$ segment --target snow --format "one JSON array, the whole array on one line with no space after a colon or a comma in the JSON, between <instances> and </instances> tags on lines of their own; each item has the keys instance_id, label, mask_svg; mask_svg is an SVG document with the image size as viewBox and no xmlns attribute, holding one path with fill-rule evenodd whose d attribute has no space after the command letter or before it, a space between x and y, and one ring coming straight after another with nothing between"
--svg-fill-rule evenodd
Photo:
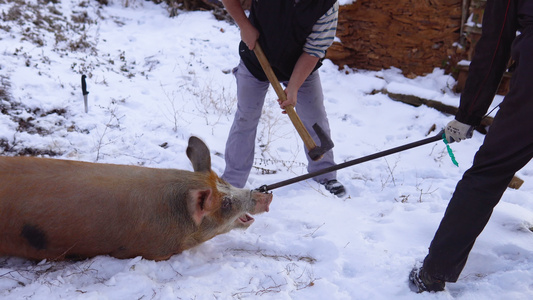
<instances>
[{"instance_id":1,"label":"snow","mask_svg":"<svg viewBox=\"0 0 533 300\"><path fill-rule=\"evenodd\" d=\"M453 166L443 142L436 142L340 170L337 178L346 185L348 196L339 200L315 182L308 180L274 190L270 212L256 216L254 224L246 231L235 230L161 262L138 258L121 260L104 256L76 262L33 261L12 257L0 258L0 298L8 299L533 299L533 166L529 164L516 174L526 182L519 190L508 190L495 210L491 220L473 248L468 262L458 282L447 284L445 292L415 294L409 287L407 277L412 267L423 259L457 182L469 167L484 137L477 132L472 139L451 145L460 167ZM192 169L184 153L189 136L195 135L204 140L211 150L213 170L220 175L224 168L224 147L235 109L236 84L230 70L238 64L237 46L240 38L238 27L225 21L217 21L210 12L182 12L170 19L164 6L145 1L111 1L108 6L99 7L96 1L66 1L36 5L34 9L53 15L68 33L69 39L60 40L60 31L38 29L32 22L0 21L0 83L9 82L10 97L20 105L9 109L14 116L25 119L31 118L46 134L20 130L15 118L0 114L0 139L9 143L17 151L27 148L57 152L59 158L104 163L132 164L163 168ZM438 68L430 74L412 79L404 77L398 69L375 71L340 69L327 59L320 70L337 162L343 162L426 138L431 125L441 128L453 118L428 107L413 107L390 99L383 91L409 94L458 106L459 96L451 91L455 80ZM306 163L302 143L287 117L281 114L273 90L268 94L257 136L255 163L247 187L256 188L305 174ZM89 113L84 113L80 79L82 74L87 74ZM72 21L71 15L84 15L93 22L78 24ZM68 41L86 41L89 46L74 50ZM1 2L0 10L6 14L15 2ZM29 32L42 41L43 47L31 41ZM52 113L63 108L65 113Z\"/></svg>"},{"instance_id":2,"label":"snow","mask_svg":"<svg viewBox=\"0 0 533 300\"><path fill-rule=\"evenodd\" d=\"M475 14L473 12L468 18L466 23L464 24L467 26L475 28L481 28L482 26L482 24L480 22L474 21Z\"/></svg>"}]
</instances>

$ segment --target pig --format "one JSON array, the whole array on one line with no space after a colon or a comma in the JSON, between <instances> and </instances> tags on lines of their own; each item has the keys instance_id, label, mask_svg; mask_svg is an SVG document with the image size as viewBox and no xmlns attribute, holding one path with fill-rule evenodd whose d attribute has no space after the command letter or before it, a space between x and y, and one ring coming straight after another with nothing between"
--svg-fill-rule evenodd
<instances>
[{"instance_id":1,"label":"pig","mask_svg":"<svg viewBox=\"0 0 533 300\"><path fill-rule=\"evenodd\" d=\"M118 258L131 258L140 256L152 260L163 260L235 228L247 229L255 220L251 215L269 211L272 195L253 190L236 188L221 179L212 171L209 149L201 140L193 136L189 140L186 152L194 171L171 169L160 169L135 166L94 163L35 157L0 157L0 256L14 256L37 260L83 259L101 255L107 255Z\"/></svg>"}]
</instances>

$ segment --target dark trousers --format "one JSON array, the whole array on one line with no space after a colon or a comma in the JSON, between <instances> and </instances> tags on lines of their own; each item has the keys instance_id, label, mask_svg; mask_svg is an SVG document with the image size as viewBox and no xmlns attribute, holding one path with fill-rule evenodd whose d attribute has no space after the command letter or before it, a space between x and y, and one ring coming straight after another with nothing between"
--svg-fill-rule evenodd
<instances>
[{"instance_id":1,"label":"dark trousers","mask_svg":"<svg viewBox=\"0 0 533 300\"><path fill-rule=\"evenodd\" d=\"M533 156L533 32L529 30L516 38L512 45L511 54L517 64L511 80L509 93L505 97L485 139L483 144L475 155L473 166L463 174L463 178L459 181L438 229L430 246L429 255L425 258L423 268L433 277L450 282L455 282L463 269L475 241L486 225L494 209L507 187L514 174L529 162Z\"/></svg>"}]
</instances>

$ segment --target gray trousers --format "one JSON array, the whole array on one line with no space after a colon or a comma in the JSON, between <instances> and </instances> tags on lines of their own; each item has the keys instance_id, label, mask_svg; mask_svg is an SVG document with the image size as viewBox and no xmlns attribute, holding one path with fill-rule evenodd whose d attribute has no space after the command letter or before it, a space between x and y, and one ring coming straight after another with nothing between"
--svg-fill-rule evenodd
<instances>
[{"instance_id":1,"label":"gray trousers","mask_svg":"<svg viewBox=\"0 0 533 300\"><path fill-rule=\"evenodd\" d=\"M234 186L241 188L245 186L253 164L256 134L266 94L270 85L269 81L260 81L252 75L242 61L233 71L237 81L237 109L226 145L225 154L226 166L222 178ZM316 143L321 143L312 127L316 122L330 137L330 129L323 101L324 99L319 74L315 70L305 81L299 89L297 104L295 108L300 119ZM308 161L308 172L313 172L334 165L334 156L331 150L325 153L321 160L314 161L307 155L308 149L305 150ZM336 172L331 172L313 178L319 182L326 180L336 179Z\"/></svg>"}]
</instances>

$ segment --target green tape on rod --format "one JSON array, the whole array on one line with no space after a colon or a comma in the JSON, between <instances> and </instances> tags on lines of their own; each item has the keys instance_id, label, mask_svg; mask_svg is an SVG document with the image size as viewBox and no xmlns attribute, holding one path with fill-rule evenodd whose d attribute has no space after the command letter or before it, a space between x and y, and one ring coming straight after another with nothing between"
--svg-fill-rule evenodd
<instances>
[{"instance_id":1,"label":"green tape on rod","mask_svg":"<svg viewBox=\"0 0 533 300\"><path fill-rule=\"evenodd\" d=\"M448 141L447 141L445 133L443 133L442 136L444 142L447 148L448 153L454 165L456 165L458 167L459 165L455 158L455 157L451 148L449 145Z\"/></svg>"}]
</instances>

